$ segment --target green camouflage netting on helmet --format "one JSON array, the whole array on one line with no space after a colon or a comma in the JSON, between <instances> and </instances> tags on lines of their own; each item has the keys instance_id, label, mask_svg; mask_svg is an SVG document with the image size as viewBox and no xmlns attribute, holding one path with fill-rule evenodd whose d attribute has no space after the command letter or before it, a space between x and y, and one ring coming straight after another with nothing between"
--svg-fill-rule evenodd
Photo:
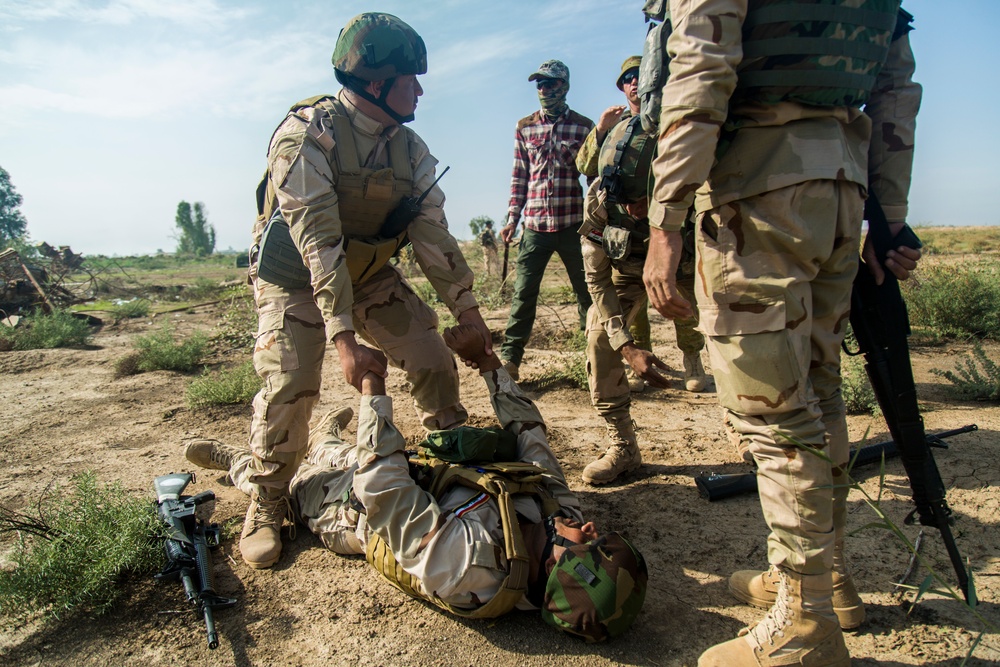
<instances>
[{"instance_id":1,"label":"green camouflage netting on helmet","mask_svg":"<svg viewBox=\"0 0 1000 667\"><path fill-rule=\"evenodd\" d=\"M427 52L422 38L407 24L395 16L382 13L363 13L350 20L339 35L332 60L335 69L366 81L379 81L402 75L419 75L427 72Z\"/></svg>"},{"instance_id":2,"label":"green camouflage netting on helmet","mask_svg":"<svg viewBox=\"0 0 1000 667\"><path fill-rule=\"evenodd\" d=\"M645 562L641 554L618 533L612 532L587 543L568 548L548 577L541 614L546 622L561 630L580 637L589 642L598 642L623 633L635 620L644 602L648 576Z\"/></svg>"}]
</instances>

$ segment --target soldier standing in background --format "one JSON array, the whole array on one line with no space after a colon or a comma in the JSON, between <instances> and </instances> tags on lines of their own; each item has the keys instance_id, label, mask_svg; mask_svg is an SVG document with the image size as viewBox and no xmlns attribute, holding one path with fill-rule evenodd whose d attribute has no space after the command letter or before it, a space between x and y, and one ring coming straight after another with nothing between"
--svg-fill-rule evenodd
<instances>
[{"instance_id":1,"label":"soldier standing in background","mask_svg":"<svg viewBox=\"0 0 1000 667\"><path fill-rule=\"evenodd\" d=\"M640 110L638 91L639 70L641 63L641 56L631 56L623 62L616 85L625 95L627 104L609 107L601 115L595 127L588 135L576 158L577 167L588 180L602 175L598 160L609 133L621 123L637 116ZM701 358L701 352L705 344L704 336L696 330L698 319L697 307L693 306L693 317L674 319L674 325L678 348L683 352L684 384L686 390L692 392L702 392L707 387L707 378ZM685 252L679 267L677 284L680 291L690 302L693 298L694 280L694 252L693 219L686 222L684 229ZM646 308L642 308L636 314L629 328L629 333L635 345L640 349L652 352L650 320ZM646 383L631 366L626 365L626 378L631 392L640 392L644 390ZM640 169L648 175L648 164ZM592 295L594 286L590 282ZM610 161L603 166L610 166Z\"/></svg>"},{"instance_id":2,"label":"soldier standing in background","mask_svg":"<svg viewBox=\"0 0 1000 667\"><path fill-rule=\"evenodd\" d=\"M479 239L480 244L483 250L484 266L485 276L495 276L499 274L499 264L497 242L496 236L493 230L493 224L492 220L486 220L483 224L483 230L480 234Z\"/></svg>"},{"instance_id":3,"label":"soldier standing in background","mask_svg":"<svg viewBox=\"0 0 1000 667\"><path fill-rule=\"evenodd\" d=\"M265 385L252 402L254 410L249 443L253 456L250 476L251 500L240 541L241 556L253 568L271 567L281 554L280 528L288 511L288 486L306 452L310 415L320 393L322 363L327 342L333 340L346 381L360 389L365 374L386 375L385 361L405 370L419 419L427 430L448 429L465 422L467 414L459 399L459 379L454 359L438 332L438 315L418 298L389 260L407 242L436 292L459 322L481 330L488 354L492 354L489 333L472 292L473 275L449 230L443 211L444 195L433 183L436 161L418 135L402 124L412 120L422 90L416 76L427 71L425 43L413 29L395 16L368 12L351 19L339 35L333 57L336 78L344 87L337 96L322 95L295 104L271 138L268 153L268 172L258 191L258 219L253 233L256 252L249 270L260 320L253 361ZM388 231L382 226L404 197L415 197L430 189L414 219L402 230ZM357 334L385 354L379 356L357 342ZM282 229L289 241L275 250ZM296 261L283 263L290 253Z\"/></svg>"},{"instance_id":4,"label":"soldier standing in background","mask_svg":"<svg viewBox=\"0 0 1000 667\"><path fill-rule=\"evenodd\" d=\"M676 290L675 277L682 242L680 231L693 199L697 208L697 294L702 330L706 333L721 404L756 461L761 506L769 527L768 554L774 603L764 618L737 638L710 648L699 659L700 667L762 666L796 664L846 667L850 662L838 611L851 620L861 603L843 568L842 544L846 517L848 438L840 375L840 352L858 260L866 186L880 197L894 235L904 227L912 161L913 132L921 89L912 80L914 64L908 40L909 16L892 0L825 3L754 0L673 0L666 9L673 31L666 44L671 70L663 88L650 243L644 276L651 302L664 317L689 316L692 307ZM921 253L902 246L890 252L885 267L902 280L914 269ZM764 588L763 575L735 576L730 583L732 589ZM885 273L866 245L865 265L880 283ZM821 451L825 459L798 445Z\"/></svg>"},{"instance_id":5,"label":"soldier standing in background","mask_svg":"<svg viewBox=\"0 0 1000 667\"><path fill-rule=\"evenodd\" d=\"M541 109L519 121L516 128L514 163L507 223L501 231L503 242L511 243L523 212L525 227L518 250L517 274L509 318L501 351L501 357L507 370L515 380L519 380L519 369L535 320L538 296L545 269L553 253L557 253L563 262L577 300L580 330L585 328L587 310L592 302L585 281L577 229L583 220L583 193L575 158L587 134L594 125L591 120L569 109L566 98L570 86L568 69L560 60L548 60L527 78L536 83Z\"/></svg>"}]
</instances>

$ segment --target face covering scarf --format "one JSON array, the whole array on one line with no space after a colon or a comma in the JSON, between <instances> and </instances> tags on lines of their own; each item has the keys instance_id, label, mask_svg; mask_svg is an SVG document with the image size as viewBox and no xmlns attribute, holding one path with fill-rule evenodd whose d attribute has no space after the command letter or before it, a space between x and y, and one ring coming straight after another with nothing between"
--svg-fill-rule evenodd
<instances>
[{"instance_id":1,"label":"face covering scarf","mask_svg":"<svg viewBox=\"0 0 1000 667\"><path fill-rule=\"evenodd\" d=\"M564 113L568 107L566 100L569 87L566 82L560 82L559 85L546 89L538 90L538 95L543 112L548 120L554 120Z\"/></svg>"}]
</instances>

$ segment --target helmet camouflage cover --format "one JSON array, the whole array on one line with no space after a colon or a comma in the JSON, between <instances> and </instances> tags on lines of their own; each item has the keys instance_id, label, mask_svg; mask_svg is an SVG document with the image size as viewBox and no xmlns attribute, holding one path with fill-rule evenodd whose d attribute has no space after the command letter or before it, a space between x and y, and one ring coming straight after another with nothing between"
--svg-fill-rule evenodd
<instances>
[{"instance_id":1,"label":"helmet camouflage cover","mask_svg":"<svg viewBox=\"0 0 1000 667\"><path fill-rule=\"evenodd\" d=\"M597 642L620 634L630 627L640 611L644 601L648 576L646 565L641 554L617 532L611 532L587 543L567 548L548 577L541 613L546 622L564 631L578 636L589 642Z\"/></svg>"},{"instance_id":2,"label":"helmet camouflage cover","mask_svg":"<svg viewBox=\"0 0 1000 667\"><path fill-rule=\"evenodd\" d=\"M393 15L382 13L363 13L351 19L339 34L332 60L335 69L366 81L379 81L402 75L421 75L427 72L427 52L422 38L407 24Z\"/></svg>"}]
</instances>

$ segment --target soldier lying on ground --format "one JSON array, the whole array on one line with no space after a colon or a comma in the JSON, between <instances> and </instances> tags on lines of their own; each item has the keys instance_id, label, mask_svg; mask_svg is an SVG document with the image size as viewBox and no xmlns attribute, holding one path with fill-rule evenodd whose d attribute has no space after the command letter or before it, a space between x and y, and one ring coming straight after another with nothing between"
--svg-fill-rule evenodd
<instances>
[{"instance_id":1,"label":"soldier lying on ground","mask_svg":"<svg viewBox=\"0 0 1000 667\"><path fill-rule=\"evenodd\" d=\"M568 489L561 467L547 442L545 425L538 410L511 379L496 356L486 354L481 333L475 326L461 325L445 330L445 342L466 361L476 364L489 389L493 408L504 430L516 437L517 463L505 466L535 473L517 480L527 486L511 497L514 511L504 512L504 497L463 481L430 494L412 476L429 468L408 463L404 437L392 423L392 399L384 394L384 379L372 372L364 375L356 447L339 439L340 431L353 415L349 408L331 412L310 434L309 453L289 486L298 516L332 551L344 554L366 554L370 562L399 589L462 616L494 617L513 609L540 609L547 623L593 642L624 632L636 617L644 599L647 575L642 555L618 533L599 535L593 522L584 522L577 497ZM185 446L186 458L202 467L228 470L233 483L247 494L251 452L200 439ZM440 463L446 469L480 472L490 466L450 466Z\"/></svg>"}]
</instances>

